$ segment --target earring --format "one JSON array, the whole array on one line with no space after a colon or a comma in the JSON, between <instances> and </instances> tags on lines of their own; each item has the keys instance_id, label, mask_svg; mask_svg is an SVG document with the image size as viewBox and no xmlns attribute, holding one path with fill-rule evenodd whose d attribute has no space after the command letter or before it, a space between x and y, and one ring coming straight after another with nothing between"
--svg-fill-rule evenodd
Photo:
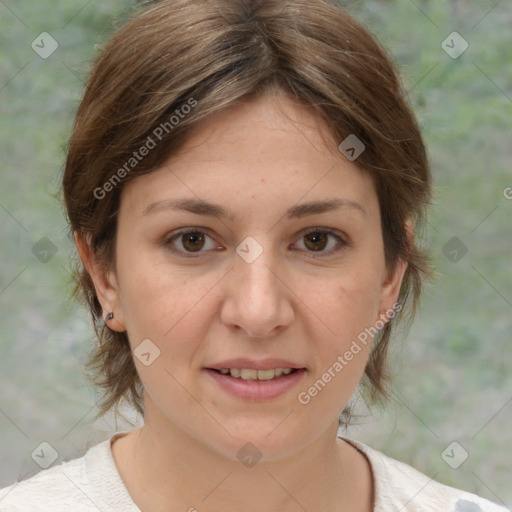
<instances>
[{"instance_id":1,"label":"earring","mask_svg":"<svg viewBox=\"0 0 512 512\"><path fill-rule=\"evenodd\" d=\"M107 322L113 319L114 317L114 316L113 312L111 312L107 314L106 319L105 321Z\"/></svg>"}]
</instances>

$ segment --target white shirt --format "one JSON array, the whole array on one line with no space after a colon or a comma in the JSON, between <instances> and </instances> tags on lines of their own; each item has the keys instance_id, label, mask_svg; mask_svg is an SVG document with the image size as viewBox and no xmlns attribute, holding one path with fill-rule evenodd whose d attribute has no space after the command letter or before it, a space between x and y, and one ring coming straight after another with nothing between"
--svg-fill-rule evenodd
<instances>
[{"instance_id":1,"label":"white shirt","mask_svg":"<svg viewBox=\"0 0 512 512\"><path fill-rule=\"evenodd\" d=\"M61 512L65 510L76 512L141 512L132 499L121 478L114 461L111 449L111 440L126 432L117 432L111 438L89 449L83 457L74 459L42 471L24 481L18 482L0 490L0 512ZM392 459L360 442L347 438L343 438L367 456L372 469L375 488L375 512L511 512L506 508L470 493L447 486L433 480L406 464Z\"/></svg>"}]
</instances>

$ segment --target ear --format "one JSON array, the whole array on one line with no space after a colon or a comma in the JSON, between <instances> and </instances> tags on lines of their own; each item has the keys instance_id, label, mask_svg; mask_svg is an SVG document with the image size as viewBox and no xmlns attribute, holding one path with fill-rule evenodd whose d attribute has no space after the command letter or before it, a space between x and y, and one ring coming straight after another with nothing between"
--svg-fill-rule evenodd
<instances>
[{"instance_id":1,"label":"ear","mask_svg":"<svg viewBox=\"0 0 512 512\"><path fill-rule=\"evenodd\" d=\"M381 299L379 309L380 319L384 316L389 317L386 313L392 311L398 300L403 279L408 266L408 264L404 259L399 258L395 265L395 267L388 272L382 284L381 295ZM414 229L411 222L407 221L405 226L408 243L411 244L414 242Z\"/></svg>"},{"instance_id":2,"label":"ear","mask_svg":"<svg viewBox=\"0 0 512 512\"><path fill-rule=\"evenodd\" d=\"M74 236L80 258L85 268L93 281L97 296L103 310L103 316L105 320L109 313L113 313L113 318L108 321L108 327L113 330L120 332L124 332L126 328L122 312L119 289L116 276L113 270L106 270L104 266L99 262L90 246L89 239L86 240L83 236L75 231Z\"/></svg>"}]
</instances>

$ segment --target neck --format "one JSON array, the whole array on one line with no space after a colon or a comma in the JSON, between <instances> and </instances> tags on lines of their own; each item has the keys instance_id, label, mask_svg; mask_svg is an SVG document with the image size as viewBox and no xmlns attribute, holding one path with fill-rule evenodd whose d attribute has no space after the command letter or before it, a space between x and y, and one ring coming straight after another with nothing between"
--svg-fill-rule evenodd
<instances>
[{"instance_id":1,"label":"neck","mask_svg":"<svg viewBox=\"0 0 512 512\"><path fill-rule=\"evenodd\" d=\"M373 485L369 465L364 456L353 447L337 437L338 423L333 424L321 435L306 446L287 457L268 461L263 458L253 465L227 458L205 443L198 440L169 422L147 421L155 419L146 415L145 425L125 436L123 447L113 451L120 473L132 497L141 510L168 511L171 503L173 510L196 512L245 510L250 512L264 510L286 512L305 510L321 510L327 512L367 512L373 510Z\"/></svg>"}]
</instances>

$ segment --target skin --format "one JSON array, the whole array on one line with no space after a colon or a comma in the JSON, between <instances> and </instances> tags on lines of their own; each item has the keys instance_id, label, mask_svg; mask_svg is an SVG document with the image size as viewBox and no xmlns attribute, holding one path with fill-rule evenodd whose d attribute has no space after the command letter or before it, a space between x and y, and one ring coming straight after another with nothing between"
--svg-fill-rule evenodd
<instances>
[{"instance_id":1,"label":"skin","mask_svg":"<svg viewBox=\"0 0 512 512\"><path fill-rule=\"evenodd\" d=\"M395 305L407 263L400 260L395 269L386 269L377 194L371 178L342 156L321 119L277 90L221 112L195 131L188 143L161 168L128 183L122 193L117 238L115 270L103 272L84 240L77 237L79 252L94 281L105 314L115 312L109 328L128 332L132 350L147 338L160 349L160 356L147 367L134 357L145 391L145 426L117 439L112 448L114 459L128 491L141 510L256 511L290 511L309 510L362 512L373 510L372 470L363 454L337 436L339 416L361 379L371 349L370 342L306 406L297 401L298 392L305 391L347 350L357 335ZM243 400L224 392L202 368L233 357L281 357L308 368L300 384L280 397L264 401ZM206 200L222 205L234 218L221 218L162 208L143 216L144 209L153 202L183 197ZM364 211L349 206L290 220L284 212L294 205L339 197L358 203ZM175 254L165 243L179 228L201 228L206 235L204 244L186 245L186 237L174 239ZM254 262L248 263L235 252L238 245L250 235L264 250ZM251 469L239 462L236 453L250 441L263 456ZM308 228L331 228L346 241L336 253L339 242L331 236L313 242L303 231ZM188 256L191 247L203 251Z\"/></svg>"}]
</instances>

